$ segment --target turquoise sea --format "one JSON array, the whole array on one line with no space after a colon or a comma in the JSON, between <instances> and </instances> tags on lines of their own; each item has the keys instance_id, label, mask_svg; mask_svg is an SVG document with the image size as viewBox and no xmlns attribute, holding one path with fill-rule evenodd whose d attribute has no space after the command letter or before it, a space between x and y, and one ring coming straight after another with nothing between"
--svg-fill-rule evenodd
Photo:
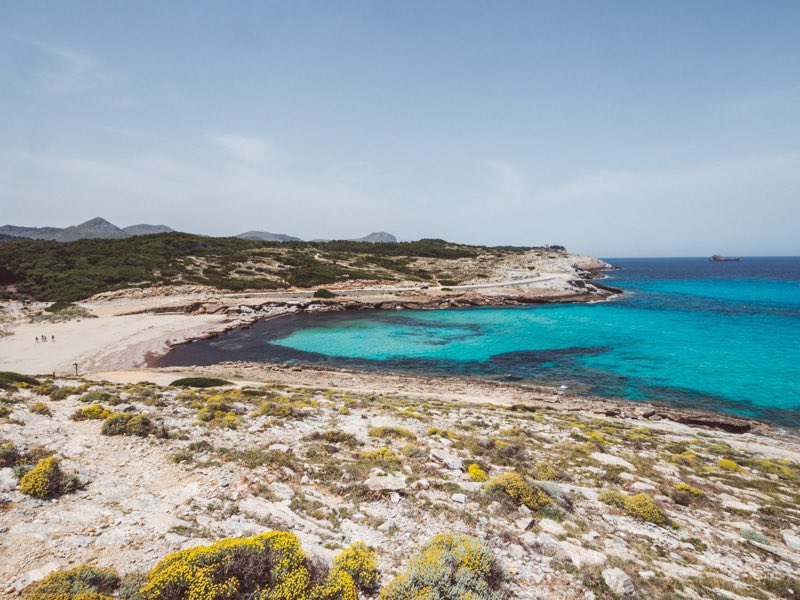
<instances>
[{"instance_id":1,"label":"turquoise sea","mask_svg":"<svg viewBox=\"0 0 800 600\"><path fill-rule=\"evenodd\" d=\"M689 407L736 413L796 426L800 424L800 258L744 258L739 262L713 263L704 258L654 259L606 259L620 270L610 271L604 283L625 289L625 296L605 303L541 305L521 307L423 311L379 311L300 315L261 322L250 328L176 348L160 362L164 365L208 364L225 360L294 361L352 368L477 377L565 386L568 391L639 400L656 400Z\"/></svg>"}]
</instances>

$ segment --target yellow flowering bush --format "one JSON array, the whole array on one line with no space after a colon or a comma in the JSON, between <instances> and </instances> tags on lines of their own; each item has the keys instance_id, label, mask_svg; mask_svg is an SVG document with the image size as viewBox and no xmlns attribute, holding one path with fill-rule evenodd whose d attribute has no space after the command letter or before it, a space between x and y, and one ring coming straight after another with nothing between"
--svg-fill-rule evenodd
<instances>
[{"instance_id":1,"label":"yellow flowering bush","mask_svg":"<svg viewBox=\"0 0 800 600\"><path fill-rule=\"evenodd\" d=\"M497 476L488 481L484 488L488 491L493 491L498 490L503 492L517 504L526 506L532 510L536 510L553 502L550 496L536 486L529 485L520 474L512 471Z\"/></svg>"},{"instance_id":2,"label":"yellow flowering bush","mask_svg":"<svg viewBox=\"0 0 800 600\"><path fill-rule=\"evenodd\" d=\"M85 565L71 569L52 573L40 581L34 583L23 590L22 595L23 600L112 600L111 594L116 590L120 582L118 575L114 569L96 567Z\"/></svg>"},{"instance_id":3,"label":"yellow flowering bush","mask_svg":"<svg viewBox=\"0 0 800 600\"><path fill-rule=\"evenodd\" d=\"M490 550L480 539L458 534L447 533L438 535L422 547L417 555L411 559L405 571L386 586L380 593L379 600L443 600L447 599L498 600L503 597L499 589L504 579L504 574Z\"/></svg>"},{"instance_id":4,"label":"yellow flowering bush","mask_svg":"<svg viewBox=\"0 0 800 600\"><path fill-rule=\"evenodd\" d=\"M19 481L19 486L22 492L30 496L41 499L52 497L60 494L63 477L63 473L59 465L58 460L54 457L49 457L39 461L33 468L22 476Z\"/></svg>"},{"instance_id":5,"label":"yellow flowering bush","mask_svg":"<svg viewBox=\"0 0 800 600\"><path fill-rule=\"evenodd\" d=\"M676 484L676 489L680 492L685 492L690 494L694 496L703 496L703 492L700 489L685 483L680 483Z\"/></svg>"},{"instance_id":6,"label":"yellow flowering bush","mask_svg":"<svg viewBox=\"0 0 800 600\"><path fill-rule=\"evenodd\" d=\"M29 409L31 413L47 416L52 416L52 412L46 404L42 402L37 402L31 405Z\"/></svg>"},{"instance_id":7,"label":"yellow flowering bush","mask_svg":"<svg viewBox=\"0 0 800 600\"><path fill-rule=\"evenodd\" d=\"M131 436L146 437L156 430L154 423L145 415L130 413L115 413L109 414L105 419L101 431L102 434L111 436L118 435L126 435Z\"/></svg>"},{"instance_id":8,"label":"yellow flowering bush","mask_svg":"<svg viewBox=\"0 0 800 600\"><path fill-rule=\"evenodd\" d=\"M473 463L468 466L468 473L470 477L471 481L478 482L484 482L488 481L488 476L484 470L476 463Z\"/></svg>"},{"instance_id":9,"label":"yellow flowering bush","mask_svg":"<svg viewBox=\"0 0 800 600\"><path fill-rule=\"evenodd\" d=\"M618 507L625 511L628 515L646 522L651 522L658 525L664 525L666 522L666 518L662 511L651 497L645 493L640 493L632 496L628 496L616 490L607 490L599 493L599 500L607 504Z\"/></svg>"},{"instance_id":10,"label":"yellow flowering bush","mask_svg":"<svg viewBox=\"0 0 800 600\"><path fill-rule=\"evenodd\" d=\"M360 543L336 556L334 567L326 576L308 557L293 532L272 531L249 538L228 538L207 546L194 547L171 554L160 561L149 574L137 597L146 600L220 600L232 598L245 598L257 600L357 600L359 581L375 587L378 578L374 553Z\"/></svg>"},{"instance_id":11,"label":"yellow flowering bush","mask_svg":"<svg viewBox=\"0 0 800 600\"><path fill-rule=\"evenodd\" d=\"M342 571L348 574L359 589L369 593L377 590L379 583L378 561L376 553L362 542L357 542L334 557L333 571Z\"/></svg>"},{"instance_id":12,"label":"yellow flowering bush","mask_svg":"<svg viewBox=\"0 0 800 600\"><path fill-rule=\"evenodd\" d=\"M558 478L558 473L552 466L547 463L543 462L538 462L535 467L534 474L537 480L546 481L552 481Z\"/></svg>"},{"instance_id":13,"label":"yellow flowering bush","mask_svg":"<svg viewBox=\"0 0 800 600\"><path fill-rule=\"evenodd\" d=\"M717 466L721 469L726 471L737 472L743 471L742 469L735 461L728 459L721 459L717 462Z\"/></svg>"},{"instance_id":14,"label":"yellow flowering bush","mask_svg":"<svg viewBox=\"0 0 800 600\"><path fill-rule=\"evenodd\" d=\"M71 415L71 420L79 421L86 420L103 420L115 413L105 408L99 404L94 404L80 409Z\"/></svg>"},{"instance_id":15,"label":"yellow flowering bush","mask_svg":"<svg viewBox=\"0 0 800 600\"><path fill-rule=\"evenodd\" d=\"M363 451L361 454L361 458L366 461L380 464L388 467L397 465L401 462L399 457L391 448L385 447Z\"/></svg>"}]
</instances>

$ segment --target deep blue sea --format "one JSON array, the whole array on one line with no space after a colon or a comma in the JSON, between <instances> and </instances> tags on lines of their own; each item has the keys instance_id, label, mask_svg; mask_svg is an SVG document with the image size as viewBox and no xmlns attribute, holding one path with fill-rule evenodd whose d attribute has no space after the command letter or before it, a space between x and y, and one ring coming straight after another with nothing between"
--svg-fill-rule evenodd
<instances>
[{"instance_id":1,"label":"deep blue sea","mask_svg":"<svg viewBox=\"0 0 800 600\"><path fill-rule=\"evenodd\" d=\"M625 296L605 303L537 305L523 307L420 311L376 311L301 315L260 322L252 327L177 348L161 361L163 365L208 364L225 360L294 361L362 369L465 376L566 386L568 391L637 400L663 401L681 406L736 413L800 427L800 258L744 258L739 262L713 263L704 258L605 259L620 269L609 273L604 283L625 289Z\"/></svg>"}]
</instances>

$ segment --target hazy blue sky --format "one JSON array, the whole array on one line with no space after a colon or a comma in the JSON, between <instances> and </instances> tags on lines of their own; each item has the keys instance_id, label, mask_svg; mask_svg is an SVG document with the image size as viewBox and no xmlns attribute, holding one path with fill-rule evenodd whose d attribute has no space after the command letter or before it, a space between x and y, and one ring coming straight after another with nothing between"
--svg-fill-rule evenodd
<instances>
[{"instance_id":1,"label":"hazy blue sky","mask_svg":"<svg viewBox=\"0 0 800 600\"><path fill-rule=\"evenodd\" d=\"M520 245L554 243L602 256L800 254L800 1L768 0L586 2L416 1L155 2L6 0L0 10L0 224L66 226L100 215L121 226L147 221L214 236L259 229L305 237L350 237L385 229L404 239L438 237L467 242Z\"/></svg>"}]
</instances>

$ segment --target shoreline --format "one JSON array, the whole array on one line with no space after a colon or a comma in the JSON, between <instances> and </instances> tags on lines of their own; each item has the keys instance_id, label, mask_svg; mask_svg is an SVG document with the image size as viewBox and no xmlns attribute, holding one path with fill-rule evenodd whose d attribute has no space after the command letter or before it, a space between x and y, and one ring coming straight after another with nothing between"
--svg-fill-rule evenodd
<instances>
[{"instance_id":1,"label":"shoreline","mask_svg":"<svg viewBox=\"0 0 800 600\"><path fill-rule=\"evenodd\" d=\"M664 401L653 400L641 401L629 399L567 393L551 386L493 380L478 377L404 373L395 371L372 371L296 363L290 365L257 361L228 361L207 365L175 366L148 366L137 373L180 373L259 382L271 381L296 386L324 387L363 393L371 391L380 394L389 393L446 400L470 401L478 403L496 403L510 406L516 405L522 410L580 411L589 414L651 422L667 421L692 427L706 428L737 434L756 432L771 435L800 435L800 429L791 425L717 411L674 406Z\"/></svg>"}]
</instances>

